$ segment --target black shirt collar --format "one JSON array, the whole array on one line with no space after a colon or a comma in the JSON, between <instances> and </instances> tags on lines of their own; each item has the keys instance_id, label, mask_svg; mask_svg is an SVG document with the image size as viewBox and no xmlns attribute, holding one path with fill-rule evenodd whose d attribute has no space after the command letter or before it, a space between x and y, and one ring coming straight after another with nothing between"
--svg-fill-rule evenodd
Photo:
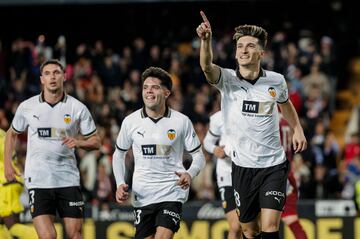
<instances>
[{"instance_id":1,"label":"black shirt collar","mask_svg":"<svg viewBox=\"0 0 360 239\"><path fill-rule=\"evenodd\" d=\"M264 77L266 76L265 69L264 71L261 67L257 78L253 80L250 80L246 79L240 74L239 67L236 68L236 73L237 77L241 80L244 80L248 82L253 85L255 84L260 77Z\"/></svg>"},{"instance_id":2,"label":"black shirt collar","mask_svg":"<svg viewBox=\"0 0 360 239\"><path fill-rule=\"evenodd\" d=\"M170 118L171 112L168 106L166 106L165 111L163 116L156 119L152 118L147 115L145 108L145 106L144 106L141 111L141 117L144 118L149 117L149 118L156 123L157 122L164 117Z\"/></svg>"},{"instance_id":3,"label":"black shirt collar","mask_svg":"<svg viewBox=\"0 0 360 239\"><path fill-rule=\"evenodd\" d=\"M59 101L54 104L51 104L47 102L46 101L44 97L44 92L42 91L39 96L39 102L42 103L47 103L51 106L53 107L60 102L61 102L65 103L67 99L68 96L67 95L64 91L63 94L62 98Z\"/></svg>"}]
</instances>

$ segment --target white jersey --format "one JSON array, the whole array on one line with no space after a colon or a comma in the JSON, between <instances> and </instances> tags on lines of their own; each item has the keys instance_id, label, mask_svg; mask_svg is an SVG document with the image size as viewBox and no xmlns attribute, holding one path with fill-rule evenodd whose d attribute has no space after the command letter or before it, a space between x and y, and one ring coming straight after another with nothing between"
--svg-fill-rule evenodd
<instances>
[{"instance_id":1,"label":"white jersey","mask_svg":"<svg viewBox=\"0 0 360 239\"><path fill-rule=\"evenodd\" d=\"M184 149L190 152L198 150L201 146L200 142L191 122L188 117L177 111L167 108L164 117L157 120L152 119L147 116L144 109L140 109L134 112L125 118L122 124L116 143L117 150L126 151L132 146L135 162L135 166L133 178L132 190L134 194L134 207L142 207L150 204L167 201L178 201L184 203L188 197L189 189L185 190L177 185L178 177L174 172L182 172L186 171L182 163Z\"/></svg>"},{"instance_id":2,"label":"white jersey","mask_svg":"<svg viewBox=\"0 0 360 239\"><path fill-rule=\"evenodd\" d=\"M235 164L242 167L255 168L265 168L283 163L286 159L284 151L280 141L279 124L279 119L277 103L284 103L288 101L288 92L286 83L284 77L280 74L271 71L261 70L258 80L250 81L239 78L234 70L221 68L221 75L219 81L214 85L221 91L221 110L223 115L226 135L233 151L231 158Z\"/></svg>"},{"instance_id":3,"label":"white jersey","mask_svg":"<svg viewBox=\"0 0 360 239\"><path fill-rule=\"evenodd\" d=\"M226 137L224 133L225 129L224 130L223 118L220 110L210 117L209 132L211 135L221 140L219 142L219 146L225 145L223 146L225 146L224 150L227 155L231 155L231 150L229 145L227 141L226 142ZM225 157L227 158L217 159L216 167L216 171L217 181L218 187L232 186L232 180L231 176L232 166L232 162L230 157ZM209 152L212 153L214 152Z\"/></svg>"},{"instance_id":4,"label":"white jersey","mask_svg":"<svg viewBox=\"0 0 360 239\"><path fill-rule=\"evenodd\" d=\"M80 186L80 179L75 157L74 150L69 148L61 142L64 136L76 137L79 133L86 137L93 135L96 131L96 126L88 110L85 105L73 97L65 94L61 101L54 105L45 102L42 94L30 98L20 104L12 122L12 128L19 133L24 132L27 128L28 132L27 150L25 166L25 182L28 189L35 188L53 188L75 186Z\"/></svg>"}]
</instances>

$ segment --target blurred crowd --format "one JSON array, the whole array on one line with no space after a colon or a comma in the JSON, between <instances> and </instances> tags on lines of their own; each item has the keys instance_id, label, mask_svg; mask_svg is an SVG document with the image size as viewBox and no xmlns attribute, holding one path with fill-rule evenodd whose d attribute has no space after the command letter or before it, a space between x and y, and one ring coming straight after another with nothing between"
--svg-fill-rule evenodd
<instances>
[{"instance_id":1,"label":"blurred crowd","mask_svg":"<svg viewBox=\"0 0 360 239\"><path fill-rule=\"evenodd\" d=\"M7 131L11 123L14 113L20 102L40 92L39 67L46 59L57 58L66 66L66 74L65 91L82 101L90 110L96 123L102 142L101 151L89 151L77 150L83 192L87 202L107 210L109 202L114 202L115 182L112 172L111 163L116 137L125 116L142 106L141 91L141 72L149 66L160 66L171 74L174 85L171 96L168 101L169 106L188 115L202 141L208 129L209 116L220 109L220 97L218 91L207 83L199 66L199 49L200 43L197 38L187 42L175 42L168 46L149 44L145 38L137 37L127 45L117 46L117 51L106 45L101 39L95 42L78 42L76 49L68 49L66 36L59 36L56 44L50 45L46 43L46 36L41 35L36 39L17 39L11 42L11 49L6 50L0 45L0 127ZM337 52L336 43L330 36L322 36L318 39L309 31L304 30L298 33L298 39L289 39L286 32L282 31L273 33L262 67L284 74L288 84L290 97L300 117L309 145L304 153L295 155L292 166L295 170L300 188L300 199L355 199L356 188L360 188L360 141L359 132L352 132L351 137L344 147L340 147L333 132L329 128L330 121L335 108L337 81ZM205 152L207 164L205 168L193 182L189 200L215 200L219 199L215 176L215 157ZM232 32L213 39L215 63L223 67L236 68ZM26 148L26 135L21 135L18 145L18 157L25 160ZM130 151L126 159L128 181L131 185L131 175L133 167L133 159ZM184 154L184 165L189 164L192 160Z\"/></svg>"}]
</instances>

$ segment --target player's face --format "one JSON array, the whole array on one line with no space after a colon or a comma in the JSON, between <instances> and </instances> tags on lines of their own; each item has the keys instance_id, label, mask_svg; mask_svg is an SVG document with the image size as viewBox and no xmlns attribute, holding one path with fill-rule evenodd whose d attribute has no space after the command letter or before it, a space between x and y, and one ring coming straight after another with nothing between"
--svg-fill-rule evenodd
<instances>
[{"instance_id":1,"label":"player's face","mask_svg":"<svg viewBox=\"0 0 360 239\"><path fill-rule=\"evenodd\" d=\"M65 79L65 74L58 65L54 64L49 64L44 67L40 78L42 83L44 87L44 90L50 92L56 92L63 89L63 83Z\"/></svg>"},{"instance_id":2,"label":"player's face","mask_svg":"<svg viewBox=\"0 0 360 239\"><path fill-rule=\"evenodd\" d=\"M153 77L149 77L144 81L143 85L142 94L145 107L151 110L155 110L160 109L165 106L165 102L167 97L170 95L170 91L165 87L160 85L161 81L157 78Z\"/></svg>"},{"instance_id":3,"label":"player's face","mask_svg":"<svg viewBox=\"0 0 360 239\"><path fill-rule=\"evenodd\" d=\"M236 47L236 58L238 62L239 66L249 66L253 65L257 66L259 63L261 59L264 54L264 51L261 46L260 46L257 38L250 36L243 36L238 39Z\"/></svg>"}]
</instances>

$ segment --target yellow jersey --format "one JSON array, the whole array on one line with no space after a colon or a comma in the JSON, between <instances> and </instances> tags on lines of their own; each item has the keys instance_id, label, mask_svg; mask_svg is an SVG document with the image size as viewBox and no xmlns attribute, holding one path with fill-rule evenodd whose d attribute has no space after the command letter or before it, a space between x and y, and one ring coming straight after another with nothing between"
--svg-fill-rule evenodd
<instances>
[{"instance_id":1,"label":"yellow jersey","mask_svg":"<svg viewBox=\"0 0 360 239\"><path fill-rule=\"evenodd\" d=\"M4 166L5 148L5 139L6 133L4 130L0 129L0 186L7 182L4 172ZM12 162L14 167L17 172L21 172L20 171L16 164L16 160L17 160L15 152L13 154L13 160ZM17 177L17 181L23 184L24 182L23 178L21 177Z\"/></svg>"}]
</instances>

